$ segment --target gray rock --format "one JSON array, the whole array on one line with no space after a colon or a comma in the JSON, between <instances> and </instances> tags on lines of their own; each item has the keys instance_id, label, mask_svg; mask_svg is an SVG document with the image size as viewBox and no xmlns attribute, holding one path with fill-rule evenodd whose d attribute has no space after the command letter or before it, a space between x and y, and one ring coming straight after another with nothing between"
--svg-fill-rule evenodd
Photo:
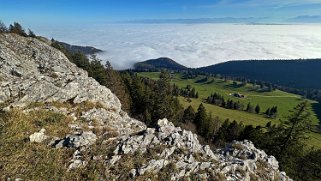
<instances>
[{"instance_id":1,"label":"gray rock","mask_svg":"<svg viewBox=\"0 0 321 181\"><path fill-rule=\"evenodd\" d=\"M174 125L165 118L163 119L158 120L157 124L159 127L163 127L168 126L168 125L173 127Z\"/></svg>"},{"instance_id":2,"label":"gray rock","mask_svg":"<svg viewBox=\"0 0 321 181\"><path fill-rule=\"evenodd\" d=\"M83 147L87 147L95 143L97 139L97 137L93 132L89 131L88 132L84 132L80 134L67 135L65 138L59 141L56 141L56 144L52 145L57 148L66 147L76 148Z\"/></svg>"},{"instance_id":3,"label":"gray rock","mask_svg":"<svg viewBox=\"0 0 321 181\"><path fill-rule=\"evenodd\" d=\"M158 125L157 129L147 129L139 134L130 136L123 136L118 140L116 148L114 151L117 160L124 154L135 154L135 152L139 150L143 154L158 147L159 154L157 154L157 159L152 158L139 168L137 170L138 174L141 175L147 172L156 173L169 163L174 161L175 165L176 171L171 174L171 180L178 180L184 177L187 177L192 174L196 175L198 179L209 179L210 175L224 174L227 180L249 180L250 174L259 180L263 173L259 172L256 176L257 170L256 161L263 161L267 164L265 176L268 178L275 179L279 179L284 176L279 174L278 163L273 156L268 156L264 151L256 149L252 143L248 141L239 142L235 141L230 144L229 143L225 149L218 150L214 153L208 145L201 145L198 140L196 135L189 131L182 130L176 127L166 119L158 120ZM205 173L198 174L203 171ZM284 178L288 178L286 175Z\"/></svg>"},{"instance_id":4,"label":"gray rock","mask_svg":"<svg viewBox=\"0 0 321 181\"><path fill-rule=\"evenodd\" d=\"M135 178L137 173L137 170L135 169L131 169L130 172L130 176L131 178Z\"/></svg>"},{"instance_id":5,"label":"gray rock","mask_svg":"<svg viewBox=\"0 0 321 181\"><path fill-rule=\"evenodd\" d=\"M42 143L43 142L49 138L49 137L45 135L45 130L44 128L42 129L38 132L36 132L29 136L30 142Z\"/></svg>"},{"instance_id":6,"label":"gray rock","mask_svg":"<svg viewBox=\"0 0 321 181\"><path fill-rule=\"evenodd\" d=\"M68 170L76 169L86 165L86 162L85 162L81 160L77 159L78 160L73 160L70 165L69 164Z\"/></svg>"},{"instance_id":7,"label":"gray rock","mask_svg":"<svg viewBox=\"0 0 321 181\"><path fill-rule=\"evenodd\" d=\"M112 158L107 162L111 165L114 165L117 161L121 159L121 156L119 155L115 155L117 156L112 156Z\"/></svg>"},{"instance_id":8,"label":"gray rock","mask_svg":"<svg viewBox=\"0 0 321 181\"><path fill-rule=\"evenodd\" d=\"M144 166L138 170L139 175L143 175L146 172L151 172L156 173L165 166L169 163L168 161L163 159L158 160L154 160L154 159L150 161Z\"/></svg>"},{"instance_id":9,"label":"gray rock","mask_svg":"<svg viewBox=\"0 0 321 181\"><path fill-rule=\"evenodd\" d=\"M0 103L8 103L7 107L3 108L3 110L9 111L11 107L17 107L24 108L31 103L38 102L52 102L56 101L73 103L75 104L87 101L95 103L100 103L101 107L88 110L81 114L81 118L90 121L95 120L103 125L108 125L120 135L128 135L143 130L147 127L141 122L131 118L127 114L121 110L121 105L119 99L107 88L88 76L87 72L79 68L68 60L66 56L61 52L42 41L35 39L22 37L14 34L0 34L0 50L1 64L0 75L1 79L0 86ZM66 115L75 115L75 109L68 113L68 110L59 110L56 108L49 108ZM73 118L76 122L77 117L73 116Z\"/></svg>"},{"instance_id":10,"label":"gray rock","mask_svg":"<svg viewBox=\"0 0 321 181\"><path fill-rule=\"evenodd\" d=\"M76 169L82 167L86 166L87 164L87 162L82 160L82 156L80 151L78 150L76 150L73 155L73 159L70 162L69 167L68 165L68 170Z\"/></svg>"}]
</instances>

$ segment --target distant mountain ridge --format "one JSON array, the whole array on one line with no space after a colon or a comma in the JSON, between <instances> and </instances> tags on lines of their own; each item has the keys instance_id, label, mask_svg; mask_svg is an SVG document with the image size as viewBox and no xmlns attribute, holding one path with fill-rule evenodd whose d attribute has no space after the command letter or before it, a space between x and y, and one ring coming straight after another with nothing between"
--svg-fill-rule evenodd
<instances>
[{"instance_id":1,"label":"distant mountain ridge","mask_svg":"<svg viewBox=\"0 0 321 181\"><path fill-rule=\"evenodd\" d=\"M177 70L185 70L188 68L183 65L182 65L171 59L166 57L162 57L160 58L147 60L142 62L139 62L134 65L134 69L138 71L158 71L162 69Z\"/></svg>"},{"instance_id":2,"label":"distant mountain ridge","mask_svg":"<svg viewBox=\"0 0 321 181\"><path fill-rule=\"evenodd\" d=\"M238 17L224 17L220 18L200 18L180 19L143 19L139 20L125 21L125 23L133 23L152 24L176 24L174 23L183 24L193 24L212 23L256 23L261 22L268 19L267 17L257 17L259 18L253 17L246 17L242 18Z\"/></svg>"},{"instance_id":3,"label":"distant mountain ridge","mask_svg":"<svg viewBox=\"0 0 321 181\"><path fill-rule=\"evenodd\" d=\"M311 16L305 15L307 16L299 16L292 18L288 19L287 22L296 23L321 23L321 16Z\"/></svg>"},{"instance_id":4,"label":"distant mountain ridge","mask_svg":"<svg viewBox=\"0 0 321 181\"><path fill-rule=\"evenodd\" d=\"M83 46L73 45L63 42L57 41L57 42L69 51L74 53L79 52L83 53L87 55L89 55L103 52L103 51L94 47L90 46Z\"/></svg>"}]
</instances>

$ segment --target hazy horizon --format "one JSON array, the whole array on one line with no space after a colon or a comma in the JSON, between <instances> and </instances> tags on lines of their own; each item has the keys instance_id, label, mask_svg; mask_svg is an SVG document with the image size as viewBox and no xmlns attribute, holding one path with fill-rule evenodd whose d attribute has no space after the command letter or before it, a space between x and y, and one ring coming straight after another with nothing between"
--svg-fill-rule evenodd
<instances>
[{"instance_id":1,"label":"hazy horizon","mask_svg":"<svg viewBox=\"0 0 321 181\"><path fill-rule=\"evenodd\" d=\"M321 58L321 25L312 24L298 25L262 25L208 24L110 24L106 25L84 26L67 26L62 28L56 27L40 27L36 28L36 32L49 38L54 38L71 44L92 46L106 51L102 54L98 56L104 60L110 60L115 69L124 69L129 68L136 62L162 57L169 57L182 64L191 68L210 65L227 61L232 60L263 59L286 59L309 58Z\"/></svg>"}]
</instances>

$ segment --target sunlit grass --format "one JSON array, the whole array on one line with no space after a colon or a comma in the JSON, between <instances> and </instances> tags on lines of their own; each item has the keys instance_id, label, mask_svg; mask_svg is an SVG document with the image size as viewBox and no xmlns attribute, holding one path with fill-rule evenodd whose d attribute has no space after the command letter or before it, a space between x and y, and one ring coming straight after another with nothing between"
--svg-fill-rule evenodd
<instances>
[{"instance_id":1,"label":"sunlit grass","mask_svg":"<svg viewBox=\"0 0 321 181\"><path fill-rule=\"evenodd\" d=\"M298 104L304 100L301 96L285 92L280 90L276 90L271 92L261 92L256 90L252 84L248 84L245 86L233 86L233 81L226 81L216 78L209 78L207 82L198 82L206 76L199 76L193 79L182 79L182 74L172 74L172 83L180 87L186 87L186 85L190 85L195 88L199 95L199 99L194 99L190 102L183 97L179 97L180 102L185 108L191 105L196 110L201 102L206 106L207 111L211 112L213 116L218 116L223 121L227 119L233 121L242 122L246 125L252 125L256 126L261 125L265 125L270 121L275 124L279 123L280 119L286 119L292 109ZM225 100L230 99L234 101L239 101L246 106L249 102L255 107L258 103L261 108L261 114L255 114L242 111L226 109L221 107L204 103L203 99L206 99L210 94L215 92L224 96ZM278 106L278 115L276 119L272 119L266 118L262 113L272 106ZM316 147L321 148L321 134L315 133L310 133L311 137L309 140L309 144ZM140 72L138 75L156 80L159 78L159 72ZM312 104L317 102L311 100L307 100L310 104L310 109L312 121L316 126L319 122L319 120L312 108ZM245 98L237 98L230 95L232 93L239 93L245 95ZM239 81L238 84L242 84Z\"/></svg>"}]
</instances>

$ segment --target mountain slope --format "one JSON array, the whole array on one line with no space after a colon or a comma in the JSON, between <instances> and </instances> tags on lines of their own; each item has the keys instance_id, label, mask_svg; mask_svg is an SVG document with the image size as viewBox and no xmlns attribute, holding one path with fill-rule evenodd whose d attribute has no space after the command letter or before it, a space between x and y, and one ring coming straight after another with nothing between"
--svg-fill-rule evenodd
<instances>
[{"instance_id":1,"label":"mountain slope","mask_svg":"<svg viewBox=\"0 0 321 181\"><path fill-rule=\"evenodd\" d=\"M57 41L57 42L70 52L76 53L77 52L81 52L87 55L89 55L103 52L103 51L94 47L88 46L83 46L73 45L63 42L61 42Z\"/></svg>"},{"instance_id":2,"label":"mountain slope","mask_svg":"<svg viewBox=\"0 0 321 181\"><path fill-rule=\"evenodd\" d=\"M169 58L164 57L160 57L162 58L148 60L143 62L139 62L134 65L134 69L138 71L158 71L162 69L175 70L185 70L188 68L180 64Z\"/></svg>"},{"instance_id":3,"label":"mountain slope","mask_svg":"<svg viewBox=\"0 0 321 181\"><path fill-rule=\"evenodd\" d=\"M299 16L286 20L286 22L295 23L320 23L321 21L321 16L309 16L305 15L307 16Z\"/></svg>"},{"instance_id":4,"label":"mountain slope","mask_svg":"<svg viewBox=\"0 0 321 181\"><path fill-rule=\"evenodd\" d=\"M232 61L224 63L213 65L206 67L198 68L197 70L209 73L216 74L220 74L233 76L242 77L254 80L259 80L285 86L296 88L308 88L321 89L320 79L321 77L321 59L312 59L310 60L260 60L238 61Z\"/></svg>"},{"instance_id":5,"label":"mountain slope","mask_svg":"<svg viewBox=\"0 0 321 181\"><path fill-rule=\"evenodd\" d=\"M278 161L272 156L268 156L263 151L256 149L252 143L247 141L230 143L225 147L214 152L207 146L199 144L197 136L189 131L176 127L165 119L159 120L156 128L147 128L143 123L131 118L121 110L121 105L117 97L108 89L100 85L93 79L88 77L87 73L68 61L64 54L37 39L21 37L13 34L0 34L0 78L0 146L0 166L1 180L48 180L52 179L81 180L162 180L196 179L237 180L284 180L288 179L285 173L278 170Z\"/></svg>"}]
</instances>

